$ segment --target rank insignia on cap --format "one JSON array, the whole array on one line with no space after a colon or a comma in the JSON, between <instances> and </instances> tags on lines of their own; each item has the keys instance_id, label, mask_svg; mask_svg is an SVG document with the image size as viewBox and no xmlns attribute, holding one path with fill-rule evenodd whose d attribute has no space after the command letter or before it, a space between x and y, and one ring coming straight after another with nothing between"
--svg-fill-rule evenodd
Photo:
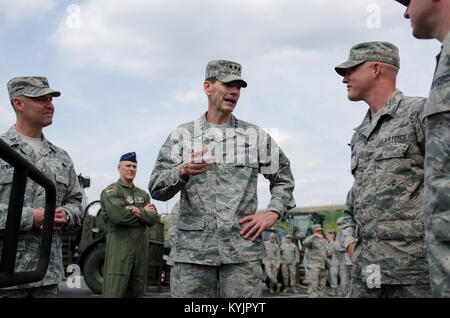
<instances>
[{"instance_id":1,"label":"rank insignia on cap","mask_svg":"<svg viewBox=\"0 0 450 318\"><path fill-rule=\"evenodd\" d=\"M129 204L135 203L134 202L134 200L132 196L127 196L127 199L126 199Z\"/></svg>"},{"instance_id":2,"label":"rank insignia on cap","mask_svg":"<svg viewBox=\"0 0 450 318\"><path fill-rule=\"evenodd\" d=\"M107 189L106 192L108 195L113 195L115 192L115 188L113 187L111 187Z\"/></svg>"},{"instance_id":3,"label":"rank insignia on cap","mask_svg":"<svg viewBox=\"0 0 450 318\"><path fill-rule=\"evenodd\" d=\"M239 65L233 64L226 64L226 66L225 66L228 70L229 72L233 74L240 75L241 73L241 67L237 66Z\"/></svg>"}]
</instances>

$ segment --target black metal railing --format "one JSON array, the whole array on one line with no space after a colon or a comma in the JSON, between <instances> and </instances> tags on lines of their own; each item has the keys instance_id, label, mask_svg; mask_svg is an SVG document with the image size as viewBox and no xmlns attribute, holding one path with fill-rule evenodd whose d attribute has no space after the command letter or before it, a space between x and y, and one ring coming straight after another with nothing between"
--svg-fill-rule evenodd
<instances>
[{"instance_id":1,"label":"black metal railing","mask_svg":"<svg viewBox=\"0 0 450 318\"><path fill-rule=\"evenodd\" d=\"M45 275L49 264L53 231L54 216L56 201L56 191L55 184L40 171L2 140L0 138L0 157L14 167L13 181L11 188L6 225L3 235L3 246L0 265L0 288L35 282L41 280ZM27 179L28 177L40 185L45 188L45 206L43 226L39 251L39 259L37 267L34 271L24 272L14 272L18 242L19 233Z\"/></svg>"}]
</instances>

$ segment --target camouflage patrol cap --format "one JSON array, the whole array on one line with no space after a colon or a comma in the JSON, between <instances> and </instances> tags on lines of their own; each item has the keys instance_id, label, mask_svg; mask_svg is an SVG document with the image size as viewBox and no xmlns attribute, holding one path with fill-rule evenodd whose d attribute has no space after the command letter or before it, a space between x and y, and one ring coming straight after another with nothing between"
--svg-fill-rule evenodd
<instances>
[{"instance_id":1,"label":"camouflage patrol cap","mask_svg":"<svg viewBox=\"0 0 450 318\"><path fill-rule=\"evenodd\" d=\"M8 93L11 100L19 96L34 97L38 97L50 94L56 98L62 94L58 91L54 90L49 87L49 83L46 77L34 77L16 77L11 79L7 84Z\"/></svg>"},{"instance_id":2,"label":"camouflage patrol cap","mask_svg":"<svg viewBox=\"0 0 450 318\"><path fill-rule=\"evenodd\" d=\"M410 0L395 0L398 2L406 6L408 6L410 2Z\"/></svg>"},{"instance_id":3,"label":"camouflage patrol cap","mask_svg":"<svg viewBox=\"0 0 450 318\"><path fill-rule=\"evenodd\" d=\"M224 60L214 60L207 63L206 69L205 80L212 78L216 78L218 80L223 83L228 83L234 81L240 81L243 87L247 87L247 83L242 79L241 74L242 66L238 63L230 61Z\"/></svg>"},{"instance_id":4,"label":"camouflage patrol cap","mask_svg":"<svg viewBox=\"0 0 450 318\"><path fill-rule=\"evenodd\" d=\"M394 45L388 42L381 42L378 41L374 42L364 42L353 46L350 51L349 57L347 61L335 67L336 72L341 76L345 76L347 69L354 67L368 61L381 62L393 65L399 68L400 66L400 60L398 48Z\"/></svg>"},{"instance_id":5,"label":"camouflage patrol cap","mask_svg":"<svg viewBox=\"0 0 450 318\"><path fill-rule=\"evenodd\" d=\"M315 231L322 231L322 228L320 224L315 224L312 226L312 230Z\"/></svg>"}]
</instances>

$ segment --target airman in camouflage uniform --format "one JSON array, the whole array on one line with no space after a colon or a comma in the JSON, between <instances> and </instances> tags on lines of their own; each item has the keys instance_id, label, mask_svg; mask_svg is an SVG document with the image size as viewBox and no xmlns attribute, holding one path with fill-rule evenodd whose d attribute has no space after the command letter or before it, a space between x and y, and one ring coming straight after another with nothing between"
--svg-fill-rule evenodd
<instances>
[{"instance_id":1,"label":"airman in camouflage uniform","mask_svg":"<svg viewBox=\"0 0 450 318\"><path fill-rule=\"evenodd\" d=\"M52 237L50 260L46 275L38 282L5 288L0 290L0 297L56 297L58 293L58 284L64 276L62 253L61 231L72 233L80 229L82 213L81 202L82 196L72 160L66 151L56 146L46 139L42 132L43 128L52 124L54 109L52 98L60 96L60 92L51 89L46 77L18 77L10 80L7 85L10 100L16 114L16 124L1 136L3 140L56 184L56 206L54 222L55 231ZM45 202L45 189L29 178L26 185L15 268L15 272L25 272L35 270L39 262L35 251L39 250ZM6 219L14 169L11 165L0 159L0 256L2 248L2 242Z\"/></svg>"},{"instance_id":2,"label":"airman in camouflage uniform","mask_svg":"<svg viewBox=\"0 0 450 318\"><path fill-rule=\"evenodd\" d=\"M343 240L344 236L342 235L345 233L341 232L337 233L335 242L334 243L334 247L337 256L339 260L339 273L340 283L342 290L344 298L349 298L351 295L351 279L352 261L350 257L346 251ZM338 229L342 230L342 226L343 218L339 217L336 222L338 226Z\"/></svg>"},{"instance_id":3,"label":"airman in camouflage uniform","mask_svg":"<svg viewBox=\"0 0 450 318\"><path fill-rule=\"evenodd\" d=\"M101 207L106 229L106 248L104 268L104 282L102 290L103 297L114 298L122 298L126 297L135 298L143 297L146 287L148 256L148 235L147 226L151 226L160 220L155 208L150 202L150 198L148 193L134 185L133 181L136 175L137 163L135 152L122 155L118 165L120 177L118 181L105 188L101 194Z\"/></svg>"},{"instance_id":4,"label":"airman in camouflage uniform","mask_svg":"<svg viewBox=\"0 0 450 318\"><path fill-rule=\"evenodd\" d=\"M343 81L347 86L349 99L353 101L363 100L369 105L369 109L362 123L356 130L350 143L351 149L351 172L356 180L349 192L343 214L344 244L353 260L352 279L352 297L428 297L430 293L423 216L423 167L425 142L424 138L423 109L426 100L422 98L405 96L395 88L395 82L400 64L398 49L393 44L386 42L369 42L358 44L352 47L348 61L336 67L336 72L344 77Z\"/></svg>"},{"instance_id":5,"label":"airman in camouflage uniform","mask_svg":"<svg viewBox=\"0 0 450 318\"><path fill-rule=\"evenodd\" d=\"M328 259L327 258L328 270L328 278L332 291L327 295L333 297L337 295L338 276L339 268L339 259L337 253L335 249L334 234L329 232L326 237L328 243L326 248Z\"/></svg>"},{"instance_id":6,"label":"airman in camouflage uniform","mask_svg":"<svg viewBox=\"0 0 450 318\"><path fill-rule=\"evenodd\" d=\"M307 269L308 271L308 281L310 286L310 290L309 297L312 298L322 297L325 291L327 278L326 273L327 252L326 254L327 241L323 238L322 229L320 224L314 224L312 230L313 234L309 236L303 241L303 245L308 248L309 248L308 253Z\"/></svg>"},{"instance_id":7,"label":"airman in camouflage uniform","mask_svg":"<svg viewBox=\"0 0 450 318\"><path fill-rule=\"evenodd\" d=\"M264 256L264 247L260 234L275 223L278 217L295 206L293 195L294 181L288 159L268 133L255 125L237 119L232 113L240 96L241 87L246 87L247 83L241 78L241 65L232 61L217 60L207 63L204 90L208 98L208 111L198 119L182 125L173 131L162 146L149 181L149 190L154 199L166 201L180 191L180 211L175 240L170 256L175 262L171 291L173 297L261 297L261 260ZM270 181L271 200L265 213L257 214L257 186L258 172Z\"/></svg>"},{"instance_id":8,"label":"airman in camouflage uniform","mask_svg":"<svg viewBox=\"0 0 450 318\"><path fill-rule=\"evenodd\" d=\"M308 258L309 248L305 247L304 248L304 253L303 257L302 264L305 270L305 274L304 279L302 283L305 283L307 286L307 288L305 288L305 286L301 284L300 283L300 287L301 287L304 289L307 289L307 294L310 294L311 290L311 284L309 283L309 279L308 262Z\"/></svg>"},{"instance_id":9,"label":"airman in camouflage uniform","mask_svg":"<svg viewBox=\"0 0 450 318\"><path fill-rule=\"evenodd\" d=\"M286 242L282 244L280 248L281 254L281 268L283 280L284 288L283 292L288 292L288 286L291 287L294 293L297 293L296 286L296 278L297 264L300 260L300 254L298 249L296 245L292 243L292 236L287 234L286 238Z\"/></svg>"},{"instance_id":10,"label":"airman in camouflage uniform","mask_svg":"<svg viewBox=\"0 0 450 318\"><path fill-rule=\"evenodd\" d=\"M278 273L280 269L281 259L281 255L280 248L275 240L275 234L271 233L269 240L264 242L265 252L265 256L262 261L264 265L265 272L270 282L270 287L269 289L270 293L273 293L275 288L277 293L280 292L280 288L281 284L279 284L277 279Z\"/></svg>"},{"instance_id":11,"label":"airman in camouflage uniform","mask_svg":"<svg viewBox=\"0 0 450 318\"><path fill-rule=\"evenodd\" d=\"M427 39L436 38L442 43L442 48L437 58L437 64L428 100L425 106L424 115L426 122L425 141L426 139L425 153L424 212L428 262L433 297L450 297L450 84L450 25L448 15L450 11L450 1L435 1L399 0L407 7L404 17L411 20L414 37Z\"/></svg>"}]
</instances>

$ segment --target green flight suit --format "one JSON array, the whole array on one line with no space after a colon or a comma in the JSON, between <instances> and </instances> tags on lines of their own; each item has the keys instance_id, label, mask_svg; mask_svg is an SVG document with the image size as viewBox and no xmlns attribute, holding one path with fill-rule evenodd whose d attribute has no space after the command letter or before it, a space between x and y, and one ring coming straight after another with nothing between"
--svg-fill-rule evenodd
<instances>
[{"instance_id":1,"label":"green flight suit","mask_svg":"<svg viewBox=\"0 0 450 318\"><path fill-rule=\"evenodd\" d=\"M144 211L144 207L150 202L149 194L143 190L134 186L130 189L120 178L117 182L112 184L102 191L101 196L101 207L106 226L106 250L104 270L103 297L141 297L144 295L146 284L148 249L148 232L145 228L154 224L159 220L159 216L151 212ZM142 217L138 217L126 208L131 205L140 208Z\"/></svg>"}]
</instances>

